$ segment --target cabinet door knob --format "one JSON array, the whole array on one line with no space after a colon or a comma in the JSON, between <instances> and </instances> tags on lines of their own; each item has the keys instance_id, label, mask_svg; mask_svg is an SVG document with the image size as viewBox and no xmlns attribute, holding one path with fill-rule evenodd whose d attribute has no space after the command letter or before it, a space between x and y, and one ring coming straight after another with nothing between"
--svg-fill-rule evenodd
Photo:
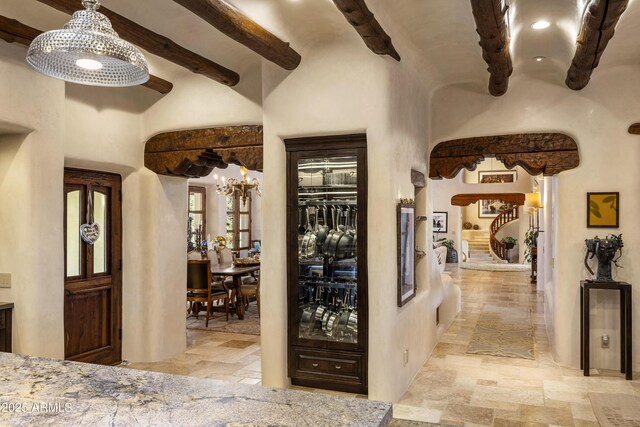
<instances>
[{"instance_id":1,"label":"cabinet door knob","mask_svg":"<svg viewBox=\"0 0 640 427\"><path fill-rule=\"evenodd\" d=\"M317 367L320 365L317 363L313 363L312 365L313 367Z\"/></svg>"},{"instance_id":2,"label":"cabinet door knob","mask_svg":"<svg viewBox=\"0 0 640 427\"><path fill-rule=\"evenodd\" d=\"M341 365L335 365L335 369L340 370L341 369Z\"/></svg>"}]
</instances>

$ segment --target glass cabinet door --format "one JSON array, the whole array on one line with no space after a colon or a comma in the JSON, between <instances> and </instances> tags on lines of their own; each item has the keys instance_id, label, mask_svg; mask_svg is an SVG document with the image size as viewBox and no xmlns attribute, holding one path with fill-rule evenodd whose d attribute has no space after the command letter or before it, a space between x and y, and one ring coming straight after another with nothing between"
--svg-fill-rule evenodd
<instances>
[{"instance_id":1,"label":"glass cabinet door","mask_svg":"<svg viewBox=\"0 0 640 427\"><path fill-rule=\"evenodd\" d=\"M358 219L357 156L302 158L297 162L297 199L298 287L299 317L298 338L350 343L358 343L358 272L357 261Z\"/></svg>"}]
</instances>

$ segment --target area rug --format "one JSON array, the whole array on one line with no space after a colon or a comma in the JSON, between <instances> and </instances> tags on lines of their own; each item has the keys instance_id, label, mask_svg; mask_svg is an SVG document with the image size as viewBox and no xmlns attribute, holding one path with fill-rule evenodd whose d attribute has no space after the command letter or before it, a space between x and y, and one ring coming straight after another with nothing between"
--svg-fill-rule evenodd
<instances>
[{"instance_id":1,"label":"area rug","mask_svg":"<svg viewBox=\"0 0 640 427\"><path fill-rule=\"evenodd\" d=\"M534 359L534 333L529 309L522 307L505 307L489 305L484 305L467 350L468 354L476 354L527 359Z\"/></svg>"},{"instance_id":2,"label":"area rug","mask_svg":"<svg viewBox=\"0 0 640 427\"><path fill-rule=\"evenodd\" d=\"M527 272L531 271L531 266L524 264L513 264L491 263L460 263L459 266L461 269L476 270L484 271L507 272Z\"/></svg>"},{"instance_id":3,"label":"area rug","mask_svg":"<svg viewBox=\"0 0 640 427\"><path fill-rule=\"evenodd\" d=\"M622 426L627 427L640 427L640 398L632 395L621 394L597 393L588 393L590 398L593 410L599 422L602 427Z\"/></svg>"},{"instance_id":4,"label":"area rug","mask_svg":"<svg viewBox=\"0 0 640 427\"><path fill-rule=\"evenodd\" d=\"M234 315L230 315L230 319L227 323L225 314L216 312L213 317L209 319L209 325L205 328L205 316L202 312L198 319L191 317L187 319L187 329L204 330L222 332L255 335L260 336L260 320L255 303L249 304L249 309L245 312L245 316L244 320L240 320Z\"/></svg>"}]
</instances>

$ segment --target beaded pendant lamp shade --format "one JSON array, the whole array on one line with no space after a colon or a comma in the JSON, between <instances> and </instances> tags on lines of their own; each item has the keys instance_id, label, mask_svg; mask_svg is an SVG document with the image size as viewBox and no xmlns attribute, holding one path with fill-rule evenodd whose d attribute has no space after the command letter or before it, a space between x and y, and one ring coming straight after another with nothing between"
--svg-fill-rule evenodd
<instances>
[{"instance_id":1,"label":"beaded pendant lamp shade","mask_svg":"<svg viewBox=\"0 0 640 427\"><path fill-rule=\"evenodd\" d=\"M75 83L96 86L123 87L142 84L149 80L149 72L146 60L140 50L130 43L119 38L107 17L97 11L100 6L99 0L83 0L82 4L86 9L74 13L71 20L61 29L46 32L34 39L29 48L26 60L31 67L48 76Z\"/></svg>"}]
</instances>

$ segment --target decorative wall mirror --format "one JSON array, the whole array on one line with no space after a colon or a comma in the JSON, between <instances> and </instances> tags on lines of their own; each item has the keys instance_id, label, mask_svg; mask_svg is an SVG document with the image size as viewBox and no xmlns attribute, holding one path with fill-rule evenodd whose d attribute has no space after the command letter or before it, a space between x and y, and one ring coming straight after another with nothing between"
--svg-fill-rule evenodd
<instances>
[{"instance_id":1,"label":"decorative wall mirror","mask_svg":"<svg viewBox=\"0 0 640 427\"><path fill-rule=\"evenodd\" d=\"M415 272L415 204L399 203L397 208L398 244L398 306L400 307L404 305L416 295Z\"/></svg>"}]
</instances>

